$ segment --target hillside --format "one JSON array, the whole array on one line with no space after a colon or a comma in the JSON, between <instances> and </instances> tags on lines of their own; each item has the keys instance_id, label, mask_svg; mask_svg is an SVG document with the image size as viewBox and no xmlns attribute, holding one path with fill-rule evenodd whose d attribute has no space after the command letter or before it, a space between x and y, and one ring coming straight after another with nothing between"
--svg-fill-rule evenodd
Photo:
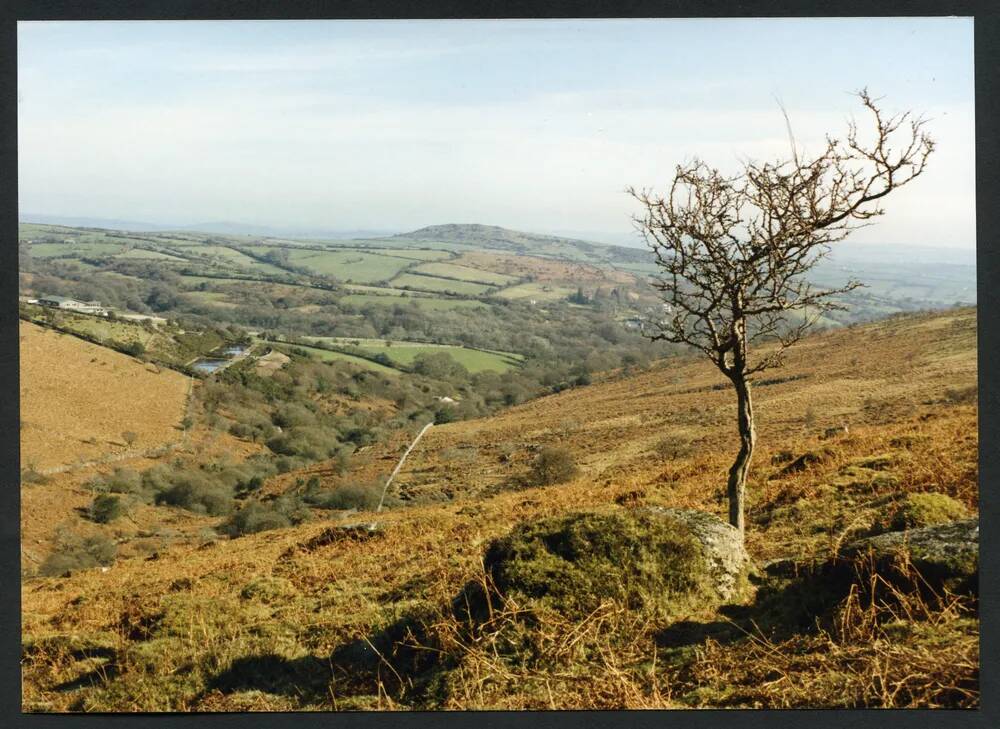
<instances>
[{"instance_id":1,"label":"hillside","mask_svg":"<svg viewBox=\"0 0 1000 729\"><path fill-rule=\"evenodd\" d=\"M429 226L407 233L397 234L393 239L424 241L435 241L455 243L474 248L501 250L530 255L541 255L572 260L597 261L647 261L648 257L647 251L557 236L516 231L496 226L477 224L445 224Z\"/></svg>"},{"instance_id":2,"label":"hillside","mask_svg":"<svg viewBox=\"0 0 1000 729\"><path fill-rule=\"evenodd\" d=\"M482 554L488 542L520 524L580 510L615 513L636 504L686 506L722 514L722 487L734 447L733 398L718 373L701 360L666 359L645 370L611 373L596 383L521 404L496 416L433 427L411 456L392 490L413 504L379 514L330 514L321 521L198 546L164 546L154 558L120 559L110 568L24 582L24 709L101 711L754 706L975 706L978 702L978 622L957 607L933 613L914 609L883 629L873 622L849 631L775 623L762 585L756 601L694 612L672 625L630 622L630 615L609 605L580 624L539 626L523 637L547 650L555 663L535 666L504 662L486 634L470 637L449 621L448 604L482 573ZM751 476L747 546L758 566L777 558L803 563L822 558L909 493L934 492L951 496L973 515L977 507L976 311L958 309L939 314L902 317L811 337L794 349L785 368L768 373L757 385L760 444ZM348 473L338 477L331 461L270 478L261 493L277 495L312 477L332 487L387 474L406 444L402 433L389 444L363 447ZM531 463L545 444L569 449L582 470L564 484L537 488L524 479ZM378 520L375 534L331 532L330 524ZM725 632L737 613L763 628L754 636ZM850 431L823 438L826 427L846 424ZM790 470L785 464L807 453L806 467ZM512 620L517 607L507 605L496 619Z\"/></svg>"},{"instance_id":3,"label":"hillside","mask_svg":"<svg viewBox=\"0 0 1000 729\"><path fill-rule=\"evenodd\" d=\"M19 328L21 373L20 384L21 431L21 460L26 467L42 471L83 461L97 460L121 454L134 448L149 450L180 438L180 423L184 416L190 379L176 372L145 364L131 357L88 342L22 321ZM134 433L134 443L125 442L125 431Z\"/></svg>"}]
</instances>

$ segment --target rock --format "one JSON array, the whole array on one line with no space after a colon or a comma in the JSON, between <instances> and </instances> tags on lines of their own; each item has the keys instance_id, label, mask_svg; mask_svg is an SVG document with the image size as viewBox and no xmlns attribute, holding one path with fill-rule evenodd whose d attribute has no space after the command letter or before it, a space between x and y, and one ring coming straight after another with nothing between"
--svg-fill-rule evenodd
<instances>
[{"instance_id":1,"label":"rock","mask_svg":"<svg viewBox=\"0 0 1000 729\"><path fill-rule=\"evenodd\" d=\"M751 568L751 561L744 547L739 531L733 526L706 512L696 510L664 507L646 507L640 510L657 516L669 518L685 525L701 545L709 568L709 574L714 588L722 600L729 600L735 597L744 589L745 581Z\"/></svg>"},{"instance_id":2,"label":"rock","mask_svg":"<svg viewBox=\"0 0 1000 729\"><path fill-rule=\"evenodd\" d=\"M858 559L870 555L879 571L889 576L899 576L898 561L906 556L930 587L937 589L943 587L954 592L967 592L978 593L978 572L979 526L977 517L933 526L903 531L890 532L854 541L842 548L835 562L841 564L856 564Z\"/></svg>"},{"instance_id":3,"label":"rock","mask_svg":"<svg viewBox=\"0 0 1000 729\"><path fill-rule=\"evenodd\" d=\"M603 513L582 512L525 522L488 546L483 560L494 592L522 607L553 610L572 620L583 619L610 601L658 619L673 619L737 597L747 585L749 561L736 530L708 513L681 509L646 507ZM486 619L490 613L480 585L471 583L455 601L457 613L467 612L475 620Z\"/></svg>"}]
</instances>

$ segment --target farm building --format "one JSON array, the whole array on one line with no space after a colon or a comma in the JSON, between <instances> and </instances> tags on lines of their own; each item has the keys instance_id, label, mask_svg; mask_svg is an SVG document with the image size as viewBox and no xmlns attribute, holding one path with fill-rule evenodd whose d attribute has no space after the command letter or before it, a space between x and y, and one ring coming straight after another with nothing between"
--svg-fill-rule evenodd
<instances>
[{"instance_id":1,"label":"farm building","mask_svg":"<svg viewBox=\"0 0 1000 729\"><path fill-rule=\"evenodd\" d=\"M50 295L43 295L38 297L37 302L39 305L78 312L106 316L108 312L106 308L101 307L100 301L80 301L66 297Z\"/></svg>"}]
</instances>

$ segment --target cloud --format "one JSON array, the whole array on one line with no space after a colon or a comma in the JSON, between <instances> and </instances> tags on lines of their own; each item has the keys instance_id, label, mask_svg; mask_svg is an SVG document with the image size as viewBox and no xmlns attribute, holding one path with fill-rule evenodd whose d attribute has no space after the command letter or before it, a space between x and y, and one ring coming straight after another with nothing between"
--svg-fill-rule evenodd
<instances>
[{"instance_id":1,"label":"cloud","mask_svg":"<svg viewBox=\"0 0 1000 729\"><path fill-rule=\"evenodd\" d=\"M19 76L19 178L22 209L98 216L189 220L230 218L255 223L401 229L454 220L491 222L520 228L628 231L632 204L622 191L626 185L664 187L676 163L696 155L724 170L735 170L742 157L762 159L788 153L782 115L771 94L747 92L740 76L632 79L596 87L531 85L514 93L457 93L447 98L422 98L415 94L368 93L354 85L306 84L302 77L341 74L363 78L378 66L380 78L423 61L463 62L474 43L409 47L402 42L351 41L266 47L252 53L202 47L184 55L157 47L159 76L145 85L118 90L107 82L111 57L122 49L92 52L87 72L59 73L35 60L22 66ZM865 235L881 240L967 243L974 239L973 112L971 103L928 107L939 148L926 175L889 201L887 217ZM799 144L816 149L826 131L840 132L848 115L859 107L846 93L820 102L785 94ZM920 94L912 90L892 100L922 109ZM206 83L199 74L239 77L239 82ZM488 86L490 76L470 76Z\"/></svg>"}]
</instances>

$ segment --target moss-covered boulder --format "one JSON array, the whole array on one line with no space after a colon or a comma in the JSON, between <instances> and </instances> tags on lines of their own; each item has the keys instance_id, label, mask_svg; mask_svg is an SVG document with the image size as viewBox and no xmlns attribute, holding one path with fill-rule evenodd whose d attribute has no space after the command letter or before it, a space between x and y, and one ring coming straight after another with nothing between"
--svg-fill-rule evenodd
<instances>
[{"instance_id":1,"label":"moss-covered boulder","mask_svg":"<svg viewBox=\"0 0 1000 729\"><path fill-rule=\"evenodd\" d=\"M974 518L904 531L895 531L857 540L845 546L827 568L827 572L832 574L849 570L857 571L857 565L866 561L886 579L895 582L916 583L934 590L946 589L955 593L978 594L978 573L979 529L978 519ZM910 574L910 566L916 570L918 577Z\"/></svg>"},{"instance_id":2,"label":"moss-covered boulder","mask_svg":"<svg viewBox=\"0 0 1000 729\"><path fill-rule=\"evenodd\" d=\"M609 513L577 513L524 524L490 545L483 561L497 593L521 605L532 604L557 611L568 618L583 618L609 600L665 619L734 597L744 579L749 561L735 530L709 514L686 510L649 508Z\"/></svg>"},{"instance_id":3,"label":"moss-covered boulder","mask_svg":"<svg viewBox=\"0 0 1000 729\"><path fill-rule=\"evenodd\" d=\"M881 534L892 531L898 531L940 525L967 518L970 512L963 504L944 494L933 492L907 494L900 500L887 505L875 518L870 531L872 535Z\"/></svg>"},{"instance_id":4,"label":"moss-covered boulder","mask_svg":"<svg viewBox=\"0 0 1000 729\"><path fill-rule=\"evenodd\" d=\"M700 544L707 565L708 577L714 591L724 601L739 598L748 588L748 575L752 568L751 560L745 550L742 537L736 528L712 515L699 510L661 507L649 507L645 510L660 517L683 525Z\"/></svg>"}]
</instances>

